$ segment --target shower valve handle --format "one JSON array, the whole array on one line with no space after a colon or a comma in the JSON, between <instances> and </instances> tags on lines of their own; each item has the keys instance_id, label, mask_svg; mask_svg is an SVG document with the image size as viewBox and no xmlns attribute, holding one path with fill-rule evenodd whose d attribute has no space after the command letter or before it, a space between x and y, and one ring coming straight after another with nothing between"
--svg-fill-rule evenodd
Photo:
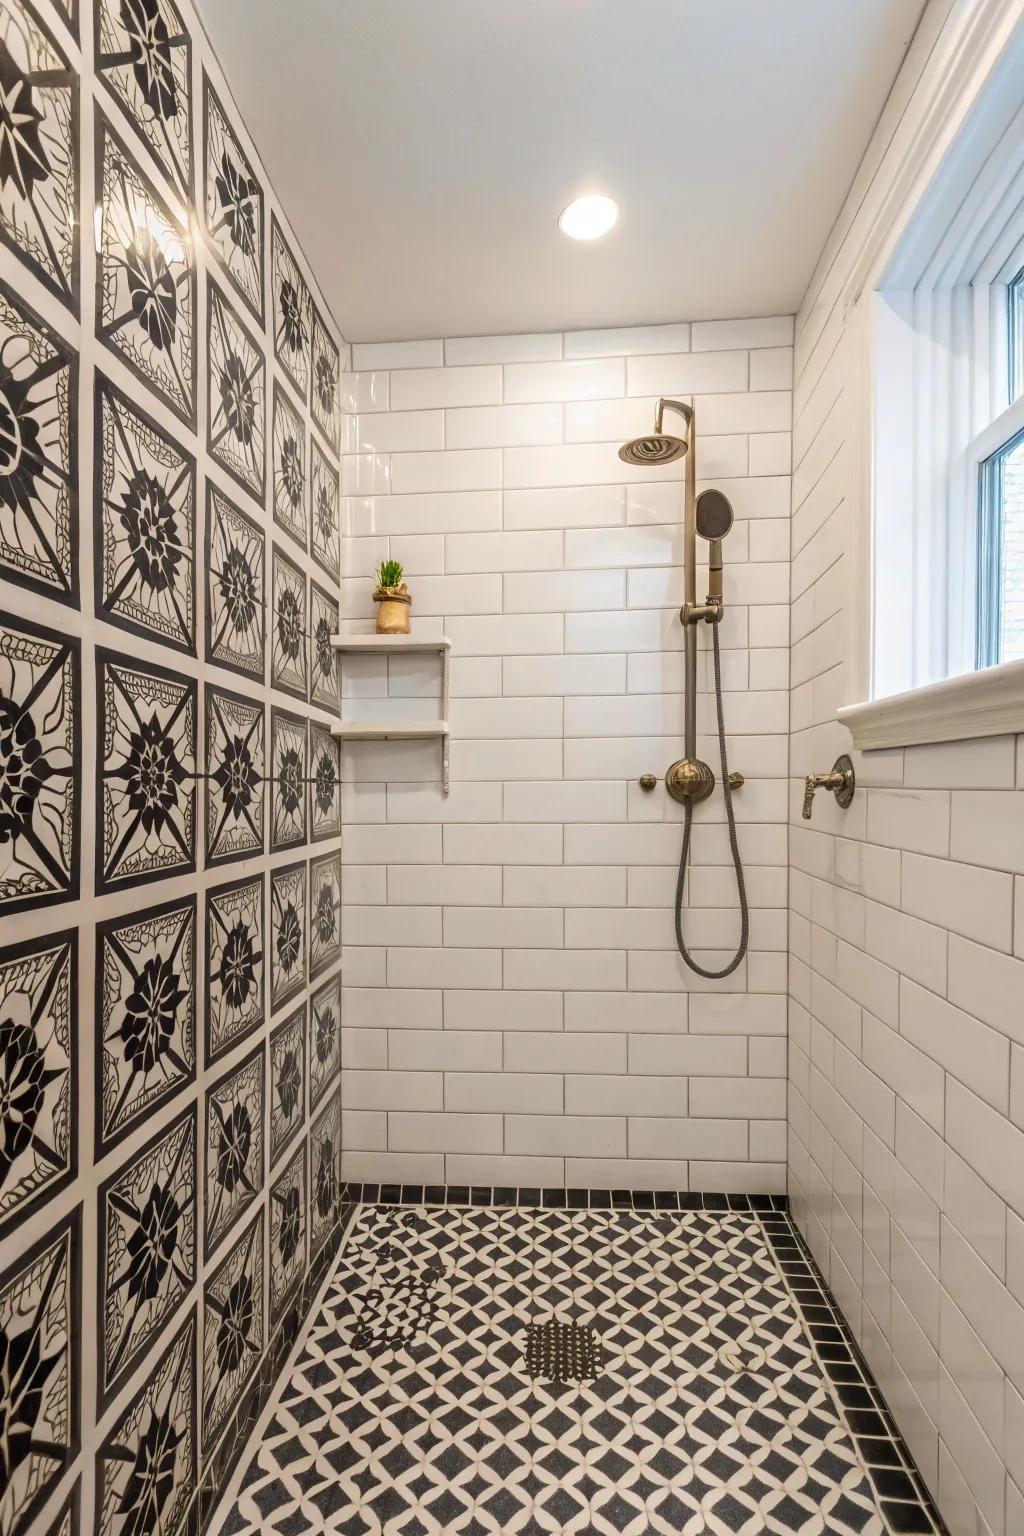
<instances>
[{"instance_id":1,"label":"shower valve handle","mask_svg":"<svg viewBox=\"0 0 1024 1536\"><path fill-rule=\"evenodd\" d=\"M826 788L834 794L837 804L843 809L847 809L852 801L855 789L855 776L852 760L844 754L837 758L831 771L826 773L810 774L806 776L802 810L803 819L811 820L814 794L818 788Z\"/></svg>"}]
</instances>

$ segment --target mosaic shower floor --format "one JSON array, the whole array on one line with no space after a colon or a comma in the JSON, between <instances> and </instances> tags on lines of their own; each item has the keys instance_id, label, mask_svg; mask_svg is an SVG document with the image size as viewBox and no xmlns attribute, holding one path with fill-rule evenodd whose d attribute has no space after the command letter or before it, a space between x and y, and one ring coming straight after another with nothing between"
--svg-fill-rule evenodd
<instances>
[{"instance_id":1,"label":"mosaic shower floor","mask_svg":"<svg viewBox=\"0 0 1024 1536\"><path fill-rule=\"evenodd\" d=\"M583 1533L742 1536L866 1536L941 1531L913 1465L783 1212L743 1210L588 1210L363 1204L357 1211L324 1300L218 1535L334 1533L403 1536Z\"/></svg>"}]
</instances>

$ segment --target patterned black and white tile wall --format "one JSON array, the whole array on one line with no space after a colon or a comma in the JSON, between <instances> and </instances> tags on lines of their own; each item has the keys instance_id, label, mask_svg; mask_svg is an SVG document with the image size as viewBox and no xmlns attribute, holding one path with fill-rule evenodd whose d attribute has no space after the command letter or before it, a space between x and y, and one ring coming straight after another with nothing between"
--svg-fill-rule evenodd
<instances>
[{"instance_id":1,"label":"patterned black and white tile wall","mask_svg":"<svg viewBox=\"0 0 1024 1536\"><path fill-rule=\"evenodd\" d=\"M340 372L348 362L191 6L184 0L0 0L0 1442L0 1531L5 1536L175 1536L201 1527L266 1394L344 1214L340 1166L340 765L333 631L338 627Z\"/></svg>"}]
</instances>

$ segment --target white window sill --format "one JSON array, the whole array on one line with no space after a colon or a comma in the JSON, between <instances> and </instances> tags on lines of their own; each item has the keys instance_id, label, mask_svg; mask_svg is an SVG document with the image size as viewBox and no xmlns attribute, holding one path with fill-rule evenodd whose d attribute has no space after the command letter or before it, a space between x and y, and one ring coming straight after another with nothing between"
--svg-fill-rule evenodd
<instances>
[{"instance_id":1,"label":"white window sill","mask_svg":"<svg viewBox=\"0 0 1024 1536\"><path fill-rule=\"evenodd\" d=\"M851 731L854 748L862 751L1024 732L1024 661L1018 660L955 677L899 694L841 708L836 717Z\"/></svg>"}]
</instances>

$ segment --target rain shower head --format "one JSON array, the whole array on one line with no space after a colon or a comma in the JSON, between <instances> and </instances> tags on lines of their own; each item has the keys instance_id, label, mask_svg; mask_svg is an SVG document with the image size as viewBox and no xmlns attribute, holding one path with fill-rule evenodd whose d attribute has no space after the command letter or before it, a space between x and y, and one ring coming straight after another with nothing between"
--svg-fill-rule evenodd
<instances>
[{"instance_id":1,"label":"rain shower head","mask_svg":"<svg viewBox=\"0 0 1024 1536\"><path fill-rule=\"evenodd\" d=\"M687 443L679 438L659 431L652 435L631 440L622 445L618 451L619 458L627 464L644 467L672 462L687 452Z\"/></svg>"},{"instance_id":2,"label":"rain shower head","mask_svg":"<svg viewBox=\"0 0 1024 1536\"><path fill-rule=\"evenodd\" d=\"M640 467L646 467L672 462L686 453L689 445L688 440L665 433L662 428L663 414L667 407L676 410L683 415L688 427L692 417L692 408L681 402L663 398L658 403L653 434L628 441L619 448L618 455L623 462Z\"/></svg>"}]
</instances>

